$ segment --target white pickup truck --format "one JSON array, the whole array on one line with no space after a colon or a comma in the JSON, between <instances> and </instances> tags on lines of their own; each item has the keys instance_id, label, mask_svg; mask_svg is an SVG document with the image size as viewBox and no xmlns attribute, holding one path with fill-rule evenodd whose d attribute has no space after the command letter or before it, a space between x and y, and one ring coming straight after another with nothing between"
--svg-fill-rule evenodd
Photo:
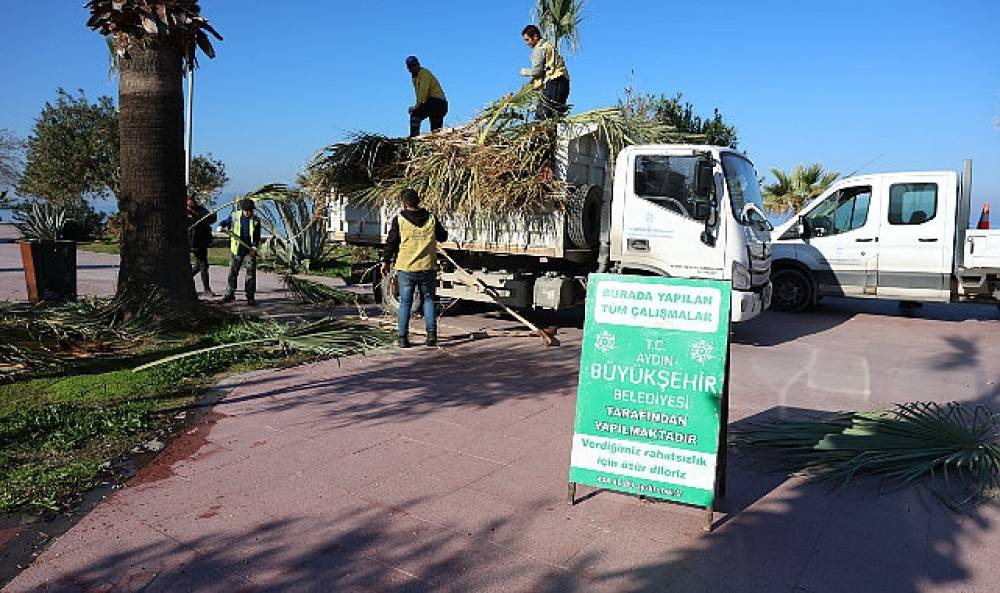
<instances>
[{"instance_id":1,"label":"white pickup truck","mask_svg":"<svg viewBox=\"0 0 1000 593\"><path fill-rule=\"evenodd\" d=\"M776 230L772 263L773 309L796 312L811 306L824 295L890 299L908 302L948 302L971 301L997 302L1000 298L1000 230L968 230L971 184L971 161L966 161L962 175L952 171L907 172L864 175L841 179Z\"/></svg>"},{"instance_id":2,"label":"white pickup truck","mask_svg":"<svg viewBox=\"0 0 1000 593\"><path fill-rule=\"evenodd\" d=\"M571 190L565 205L538 215L473 228L452 217L442 217L450 238L442 246L458 264L497 292L507 306L555 309L577 306L584 301L587 275L592 272L635 274L728 280L733 284L732 321L751 320L767 308L770 298L770 225L763 213L759 185L753 166L743 154L724 147L687 145L644 145L627 147L614 158L597 130L580 126L563 126L556 152L556 174ZM357 245L382 246L398 205L370 208L339 198L330 207L331 239ZM438 291L439 297L486 301L490 298L464 283L447 262L442 262ZM392 276L380 282L382 302L392 309L398 304Z\"/></svg>"}]
</instances>

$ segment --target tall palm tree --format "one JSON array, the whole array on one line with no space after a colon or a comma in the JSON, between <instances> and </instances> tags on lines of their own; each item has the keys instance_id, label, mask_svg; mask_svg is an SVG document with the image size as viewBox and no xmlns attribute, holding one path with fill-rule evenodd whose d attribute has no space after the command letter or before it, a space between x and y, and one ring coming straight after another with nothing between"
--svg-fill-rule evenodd
<instances>
[{"instance_id":1,"label":"tall palm tree","mask_svg":"<svg viewBox=\"0 0 1000 593\"><path fill-rule=\"evenodd\" d=\"M777 182L771 184L765 184L763 188L763 195L765 207L769 212L777 214L785 214L799 210L807 202L823 193L839 176L839 172L833 171L824 171L822 166L818 162L808 166L797 165L789 175L777 168L771 170Z\"/></svg>"},{"instance_id":2,"label":"tall palm tree","mask_svg":"<svg viewBox=\"0 0 1000 593\"><path fill-rule=\"evenodd\" d=\"M580 34L579 30L583 17L583 10L584 0L538 0L534 12L543 33L556 45L563 44L566 51L573 52L580 46Z\"/></svg>"},{"instance_id":3,"label":"tall palm tree","mask_svg":"<svg viewBox=\"0 0 1000 593\"><path fill-rule=\"evenodd\" d=\"M183 72L197 66L196 51L198 47L211 58L214 50L206 32L222 39L203 17L197 0L89 0L85 6L90 12L88 27L111 39L118 59L119 79L119 130L121 161L121 178L118 196L121 230L121 266L119 271L117 293L126 314L142 307L141 300L133 297L155 295L165 305L159 309L165 317L186 312L198 306L189 266L186 227L184 165Z\"/></svg>"}]
</instances>

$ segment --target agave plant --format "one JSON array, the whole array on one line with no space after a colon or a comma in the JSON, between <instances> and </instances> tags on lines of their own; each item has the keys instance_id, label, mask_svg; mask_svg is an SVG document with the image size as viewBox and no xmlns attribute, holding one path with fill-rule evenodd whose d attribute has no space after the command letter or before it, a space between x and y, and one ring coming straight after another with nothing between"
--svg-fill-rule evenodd
<instances>
[{"instance_id":1,"label":"agave plant","mask_svg":"<svg viewBox=\"0 0 1000 593\"><path fill-rule=\"evenodd\" d=\"M316 321L287 326L275 326L273 332L262 337L238 340L228 343L174 355L134 368L135 372L195 357L200 357L222 351L245 349L249 346L275 346L288 350L312 354L322 358L337 358L362 353L389 345L394 341L394 336L390 333L368 325L331 318L324 318Z\"/></svg>"},{"instance_id":2,"label":"agave plant","mask_svg":"<svg viewBox=\"0 0 1000 593\"><path fill-rule=\"evenodd\" d=\"M840 413L826 419L791 421L786 419L754 423L732 431L731 445L748 452L762 454L780 469L800 472L822 480L828 480L844 485L856 477L874 475L905 485L924 477L940 476L947 482L957 478L972 491L973 497L980 497L1000 487L1000 416L985 406L969 406L955 402L944 404L917 402L896 405L891 412L863 413Z\"/></svg>"},{"instance_id":3,"label":"agave plant","mask_svg":"<svg viewBox=\"0 0 1000 593\"><path fill-rule=\"evenodd\" d=\"M329 259L333 247L327 243L327 219L322 214L322 207L319 201L306 195L302 191L279 184L270 184L245 196L265 205L257 211L271 235L265 242L264 248L275 260L277 264L293 273L320 267Z\"/></svg>"},{"instance_id":4,"label":"agave plant","mask_svg":"<svg viewBox=\"0 0 1000 593\"><path fill-rule=\"evenodd\" d=\"M23 238L27 240L44 241L53 241L58 240L67 221L65 208L51 203L33 203L17 210L14 215L15 226L20 232Z\"/></svg>"}]
</instances>

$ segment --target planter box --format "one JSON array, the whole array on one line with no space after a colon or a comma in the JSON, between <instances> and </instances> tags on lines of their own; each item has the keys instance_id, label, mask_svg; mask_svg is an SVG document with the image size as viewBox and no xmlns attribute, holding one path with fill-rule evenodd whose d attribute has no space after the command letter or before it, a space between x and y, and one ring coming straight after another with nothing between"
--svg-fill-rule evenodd
<instances>
[{"instance_id":1,"label":"planter box","mask_svg":"<svg viewBox=\"0 0 1000 593\"><path fill-rule=\"evenodd\" d=\"M72 241L21 241L20 247L25 274L29 302L68 300L76 299L77 295L76 243Z\"/></svg>"}]
</instances>

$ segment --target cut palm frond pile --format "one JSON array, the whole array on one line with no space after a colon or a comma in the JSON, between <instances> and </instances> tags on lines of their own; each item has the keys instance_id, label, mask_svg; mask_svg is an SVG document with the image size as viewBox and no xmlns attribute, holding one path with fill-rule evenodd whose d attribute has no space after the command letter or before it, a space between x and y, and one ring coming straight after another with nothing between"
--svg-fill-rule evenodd
<instances>
[{"instance_id":1,"label":"cut palm frond pile","mask_svg":"<svg viewBox=\"0 0 1000 593\"><path fill-rule=\"evenodd\" d=\"M986 406L971 407L955 402L944 404L917 402L896 405L893 411L874 413L839 413L827 418L814 420L777 420L753 423L733 430L730 442L736 448L761 455L777 469L796 472L845 485L856 477L879 476L899 485L906 485L926 477L939 477L949 484L955 479L972 492L972 497L983 497L1000 487L1000 417Z\"/></svg>"},{"instance_id":2,"label":"cut palm frond pile","mask_svg":"<svg viewBox=\"0 0 1000 593\"><path fill-rule=\"evenodd\" d=\"M216 354L226 350L239 350L267 348L278 348L288 352L299 352L309 354L323 359L344 357L365 352L387 346L394 341L394 335L369 325L338 319L324 318L320 320L287 326L274 326L266 335L247 339L241 336L231 342L170 356L135 368L135 372L193 358Z\"/></svg>"},{"instance_id":3,"label":"cut palm frond pile","mask_svg":"<svg viewBox=\"0 0 1000 593\"><path fill-rule=\"evenodd\" d=\"M666 126L631 116L620 108L604 108L556 119L533 122L531 113L538 100L538 92L525 88L488 106L468 124L415 138L390 138L375 134L357 133L349 141L328 146L321 150L308 165L308 176L318 186L359 203L377 206L395 200L403 188L413 188L420 194L423 205L433 211L455 215L471 221L489 220L539 212L560 205L565 196L564 182L553 177L554 153L560 126L570 134L595 131L615 155L624 146L636 143L673 142L695 142L703 137L679 132Z\"/></svg>"},{"instance_id":4,"label":"cut palm frond pile","mask_svg":"<svg viewBox=\"0 0 1000 593\"><path fill-rule=\"evenodd\" d=\"M310 280L302 278L289 274L285 274L280 277L284 286L295 299L301 302L316 305L334 306L338 305L353 304L357 302L357 298L353 293Z\"/></svg>"},{"instance_id":5,"label":"cut palm frond pile","mask_svg":"<svg viewBox=\"0 0 1000 593\"><path fill-rule=\"evenodd\" d=\"M0 377L0 381L9 381L23 374L59 370L65 366L64 354L75 355L126 350L133 347L139 342L154 335L159 328L159 321L155 314L159 301L155 296L146 296L136 309L137 314L124 317L119 300L90 298L60 303L43 303L35 305L24 303L0 303Z\"/></svg>"}]
</instances>

